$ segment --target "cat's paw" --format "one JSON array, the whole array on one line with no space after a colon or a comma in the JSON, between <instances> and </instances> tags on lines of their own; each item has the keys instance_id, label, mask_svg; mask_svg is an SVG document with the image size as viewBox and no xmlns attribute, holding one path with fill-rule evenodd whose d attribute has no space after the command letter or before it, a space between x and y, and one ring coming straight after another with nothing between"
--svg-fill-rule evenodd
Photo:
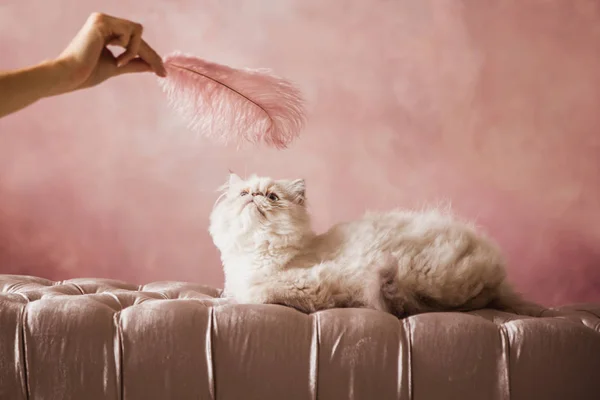
<instances>
[{"instance_id":1,"label":"cat's paw","mask_svg":"<svg viewBox=\"0 0 600 400\"><path fill-rule=\"evenodd\" d=\"M252 289L241 292L236 293L234 297L238 303L243 304L269 304L269 297L267 291L255 289Z\"/></svg>"}]
</instances>

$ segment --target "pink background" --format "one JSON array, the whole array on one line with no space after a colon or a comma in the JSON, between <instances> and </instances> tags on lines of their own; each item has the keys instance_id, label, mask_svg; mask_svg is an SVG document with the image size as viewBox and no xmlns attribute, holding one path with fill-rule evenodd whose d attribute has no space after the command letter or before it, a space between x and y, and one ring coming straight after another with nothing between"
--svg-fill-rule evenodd
<instances>
[{"instance_id":1,"label":"pink background","mask_svg":"<svg viewBox=\"0 0 600 400\"><path fill-rule=\"evenodd\" d=\"M52 1L14 0L0 4L0 69L24 66L58 54L91 11L101 11L140 21L145 25L145 37L161 52L181 50L234 66L267 67L298 82L310 102L310 122L301 139L285 152L264 149L237 151L212 145L188 133L181 122L170 113L153 75L120 77L95 89L46 100L0 121L0 272L33 274L56 279L85 276L116 278L140 283L155 280L191 280L220 286L223 280L218 255L207 233L207 217L216 197L215 188L225 180L228 167L241 174L255 172L276 177L305 177L316 228L320 231L341 220L358 217L367 209L385 209L451 202L458 214L475 219L503 246L510 260L510 278L533 299L547 304L600 300L600 2L583 0L424 1L296 0L129 1L59 0Z\"/></svg>"}]
</instances>

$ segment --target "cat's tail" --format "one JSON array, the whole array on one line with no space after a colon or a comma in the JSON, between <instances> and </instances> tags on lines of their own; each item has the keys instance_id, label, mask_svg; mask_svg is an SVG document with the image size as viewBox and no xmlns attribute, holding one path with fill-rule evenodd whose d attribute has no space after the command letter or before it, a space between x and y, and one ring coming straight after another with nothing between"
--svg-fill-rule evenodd
<instances>
[{"instance_id":1,"label":"cat's tail","mask_svg":"<svg viewBox=\"0 0 600 400\"><path fill-rule=\"evenodd\" d=\"M496 297L495 295L487 306L489 308L516 314L536 317L540 316L545 308L539 304L526 300L523 295L515 290L507 281L501 283L497 290Z\"/></svg>"}]
</instances>

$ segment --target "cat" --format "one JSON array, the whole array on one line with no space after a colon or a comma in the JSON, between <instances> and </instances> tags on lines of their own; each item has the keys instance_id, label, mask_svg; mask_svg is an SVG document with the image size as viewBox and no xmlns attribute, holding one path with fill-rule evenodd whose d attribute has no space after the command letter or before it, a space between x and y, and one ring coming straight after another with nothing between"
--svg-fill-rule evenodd
<instances>
[{"instance_id":1,"label":"cat","mask_svg":"<svg viewBox=\"0 0 600 400\"><path fill-rule=\"evenodd\" d=\"M396 211L367 214L361 219L336 225L324 234L314 234L306 204L305 180L275 180L254 175L245 180L231 172L228 182L221 187L222 193L211 212L209 232L220 253L225 275L224 296L246 304L280 304L308 313L339 307L363 307L387 312L400 317L435 311L466 311L489 307L507 309L520 302L520 297L507 282L504 258L497 246L469 224L458 221L449 213L435 209L423 211Z\"/></svg>"}]
</instances>

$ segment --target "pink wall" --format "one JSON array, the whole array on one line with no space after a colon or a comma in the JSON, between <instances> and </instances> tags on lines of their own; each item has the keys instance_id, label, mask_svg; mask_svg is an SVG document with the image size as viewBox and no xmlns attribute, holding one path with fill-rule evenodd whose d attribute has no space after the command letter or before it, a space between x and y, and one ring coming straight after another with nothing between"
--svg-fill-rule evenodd
<instances>
[{"instance_id":1,"label":"pink wall","mask_svg":"<svg viewBox=\"0 0 600 400\"><path fill-rule=\"evenodd\" d=\"M220 285L222 278L217 254L207 234L207 216L216 197L214 190L226 177L228 167L240 172L306 178L316 227L321 230L340 220L359 216L366 209L417 206L449 199L460 214L478 220L507 251L511 277L532 298L549 304L600 299L600 2L551 0L451 1L278 0L274 1L190 0L137 2L60 0L51 1L11 0L0 4L0 69L23 66L57 54L91 11L104 11L144 22L147 37L162 53L180 49L234 66L269 67L299 83L310 101L310 122L302 138L287 152L267 150L240 151L220 148L193 137L168 110L152 75L119 78L92 90L43 101L0 122L0 272L27 273L58 279L80 276L110 277L139 282L162 279L191 280Z\"/></svg>"}]
</instances>

